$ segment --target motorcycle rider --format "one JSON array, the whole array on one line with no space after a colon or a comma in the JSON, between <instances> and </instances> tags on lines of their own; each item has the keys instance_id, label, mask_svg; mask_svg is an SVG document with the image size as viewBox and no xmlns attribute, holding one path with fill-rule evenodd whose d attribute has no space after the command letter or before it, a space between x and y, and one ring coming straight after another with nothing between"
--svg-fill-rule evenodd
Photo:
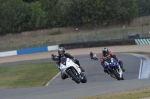
<instances>
[{"instance_id":1,"label":"motorcycle rider","mask_svg":"<svg viewBox=\"0 0 150 99\"><path fill-rule=\"evenodd\" d=\"M92 60L93 58L93 52L90 52L90 56Z\"/></svg>"},{"instance_id":2,"label":"motorcycle rider","mask_svg":"<svg viewBox=\"0 0 150 99\"><path fill-rule=\"evenodd\" d=\"M123 72L125 72L125 69L123 67L123 62L122 61L117 59L116 55L114 55L111 51L107 50L109 49L105 47L105 48L102 49L102 53L101 60L100 59L101 63L102 67L103 65L104 71L106 74L107 72L107 67L105 67L104 62L107 56L109 56L113 58L118 61L119 64Z\"/></svg>"},{"instance_id":3,"label":"motorcycle rider","mask_svg":"<svg viewBox=\"0 0 150 99\"><path fill-rule=\"evenodd\" d=\"M53 60L57 60L57 66L60 66L61 58L64 57L72 59L79 67L83 73L84 71L84 70L81 66L78 60L76 59L68 53L65 53L65 48L64 47L60 47L58 50L58 56L57 56L53 54L52 53L52 58ZM61 74L62 79L66 79L67 77L67 75L63 74Z\"/></svg>"}]
</instances>

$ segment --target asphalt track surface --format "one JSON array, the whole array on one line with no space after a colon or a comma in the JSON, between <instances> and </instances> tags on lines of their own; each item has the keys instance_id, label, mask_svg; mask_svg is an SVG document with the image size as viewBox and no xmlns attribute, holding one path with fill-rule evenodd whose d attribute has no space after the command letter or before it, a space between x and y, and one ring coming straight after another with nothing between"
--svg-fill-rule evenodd
<instances>
[{"instance_id":1,"label":"asphalt track surface","mask_svg":"<svg viewBox=\"0 0 150 99\"><path fill-rule=\"evenodd\" d=\"M150 80L148 79L141 79L143 80L138 79L140 66L140 60L138 57L128 54L117 54L117 57L122 60L124 64L124 69L125 67L126 71L124 74L124 76L125 80L121 81L115 80L117 79L112 78L107 74L103 72L103 69L101 65L100 66L100 61L91 60L89 56L85 55L86 56L81 56L75 57L78 59L85 70L85 74L88 80L86 84L77 84L73 81L70 79L62 80L59 74L55 79L50 82L48 86L38 87L26 88L8 89L0 90L0 99L76 99L82 97L97 95L110 93L117 92L132 90L141 88L145 88L150 87ZM49 62L52 60L50 59L44 59L42 60L37 60L21 62L9 63L1 64L1 66L15 65L20 64L25 64L41 62Z\"/></svg>"},{"instance_id":2,"label":"asphalt track surface","mask_svg":"<svg viewBox=\"0 0 150 99\"><path fill-rule=\"evenodd\" d=\"M107 74L103 72L103 69L101 65L99 59L98 61L94 60L91 60L89 56L86 56L82 57L77 57L78 61L79 59L81 64L85 70L86 71L85 74L87 76L88 82L86 83L99 82L116 81L116 79L112 78ZM127 80L132 79L138 79L139 74L140 62L139 58L136 57L128 54L121 55L123 54L118 54L117 57L122 60L124 64L124 69L125 67L126 71L124 74L124 78ZM70 79L62 80L61 79L60 74L59 76L55 78L56 79L52 81L51 80L50 85L64 85L73 84L75 83L71 80Z\"/></svg>"}]
</instances>

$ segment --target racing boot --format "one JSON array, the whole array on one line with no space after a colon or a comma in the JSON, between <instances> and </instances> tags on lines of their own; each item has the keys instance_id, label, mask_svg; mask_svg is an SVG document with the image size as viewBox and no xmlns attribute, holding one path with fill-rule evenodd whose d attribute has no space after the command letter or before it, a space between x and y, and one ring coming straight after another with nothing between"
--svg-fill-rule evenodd
<instances>
[{"instance_id":1,"label":"racing boot","mask_svg":"<svg viewBox=\"0 0 150 99\"><path fill-rule=\"evenodd\" d=\"M123 63L120 59L118 62L123 72L125 72L125 69L123 67Z\"/></svg>"},{"instance_id":2,"label":"racing boot","mask_svg":"<svg viewBox=\"0 0 150 99\"><path fill-rule=\"evenodd\" d=\"M102 70L106 73L108 73L107 69Z\"/></svg>"},{"instance_id":3,"label":"racing boot","mask_svg":"<svg viewBox=\"0 0 150 99\"><path fill-rule=\"evenodd\" d=\"M107 67L104 67L104 70L102 70L106 73L108 73Z\"/></svg>"},{"instance_id":4,"label":"racing boot","mask_svg":"<svg viewBox=\"0 0 150 99\"><path fill-rule=\"evenodd\" d=\"M78 65L82 72L86 72L85 71L81 66L78 60L77 59L75 63Z\"/></svg>"},{"instance_id":5,"label":"racing boot","mask_svg":"<svg viewBox=\"0 0 150 99\"><path fill-rule=\"evenodd\" d=\"M64 80L69 77L65 74L61 72L61 78Z\"/></svg>"}]
</instances>

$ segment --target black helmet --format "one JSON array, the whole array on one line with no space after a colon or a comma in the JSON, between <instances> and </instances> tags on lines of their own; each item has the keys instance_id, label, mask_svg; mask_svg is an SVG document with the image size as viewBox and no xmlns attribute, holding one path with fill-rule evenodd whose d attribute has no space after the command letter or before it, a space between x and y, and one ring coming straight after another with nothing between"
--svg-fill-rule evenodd
<instances>
[{"instance_id":1,"label":"black helmet","mask_svg":"<svg viewBox=\"0 0 150 99\"><path fill-rule=\"evenodd\" d=\"M64 47L60 47L58 50L58 54L61 56L63 56L65 53L65 48Z\"/></svg>"},{"instance_id":2,"label":"black helmet","mask_svg":"<svg viewBox=\"0 0 150 99\"><path fill-rule=\"evenodd\" d=\"M108 48L103 48L102 52L104 56L107 56L109 52Z\"/></svg>"}]
</instances>

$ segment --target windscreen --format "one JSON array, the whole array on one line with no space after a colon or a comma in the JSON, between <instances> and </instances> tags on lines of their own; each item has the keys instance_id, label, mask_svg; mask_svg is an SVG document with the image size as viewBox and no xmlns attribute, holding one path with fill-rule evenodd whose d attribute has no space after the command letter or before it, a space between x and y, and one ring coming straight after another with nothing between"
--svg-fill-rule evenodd
<instances>
[{"instance_id":1,"label":"windscreen","mask_svg":"<svg viewBox=\"0 0 150 99\"><path fill-rule=\"evenodd\" d=\"M64 65L66 65L66 59L68 58L61 58L61 63Z\"/></svg>"},{"instance_id":2,"label":"windscreen","mask_svg":"<svg viewBox=\"0 0 150 99\"><path fill-rule=\"evenodd\" d=\"M108 63L111 63L111 58L109 57L107 57L106 60Z\"/></svg>"}]
</instances>

